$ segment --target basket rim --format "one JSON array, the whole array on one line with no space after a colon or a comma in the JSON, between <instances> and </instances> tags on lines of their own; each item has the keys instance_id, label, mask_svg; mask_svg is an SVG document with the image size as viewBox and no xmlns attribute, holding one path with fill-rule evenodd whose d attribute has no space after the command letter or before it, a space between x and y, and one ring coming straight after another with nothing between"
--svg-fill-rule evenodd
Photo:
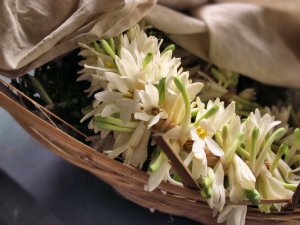
<instances>
[{"instance_id":1,"label":"basket rim","mask_svg":"<svg viewBox=\"0 0 300 225\"><path fill-rule=\"evenodd\" d=\"M56 132L60 135L66 136L79 146L85 152L81 152L78 157L82 158L82 159L97 163L104 159L114 166L114 172L122 175L128 178L147 183L149 176L147 173L134 167L123 164L107 156L103 153L99 152L87 145L78 140L62 130L55 126L50 122L43 119L28 109L23 106L18 102L6 93L0 89L0 97L6 100L4 101L0 101L0 105L8 105L17 107L17 110L23 111L30 117L35 119L41 126L45 126L49 129ZM199 194L199 191L194 190L190 188L173 185L165 181L164 181L156 188L159 190L164 191L175 196L181 197L197 201L206 204L206 200ZM15 92L25 98L33 104L36 108L40 110L44 113L47 113L52 116L54 115L57 120L57 116L42 106L20 91L16 88L4 81L5 80L0 79L0 83L6 87L11 93ZM262 199L260 203L261 204L286 203L290 204L292 201L292 199ZM238 203L234 203L228 200L228 197L226 197L226 204L237 205L255 205L248 200L244 200ZM72 163L91 172L91 173L95 173L97 169L90 168L79 165L73 161ZM82 135L82 133L72 126L71 126L65 121L58 117L60 121L68 125L72 129L79 134ZM282 210L280 214L290 213L292 211L286 210ZM63 155L59 155L67 161L71 161L70 159ZM271 212L271 215L279 215L275 212ZM9 111L10 114L14 115L15 112ZM298 210L293 211L298 213ZM58 154L57 152L54 153Z\"/></svg>"}]
</instances>

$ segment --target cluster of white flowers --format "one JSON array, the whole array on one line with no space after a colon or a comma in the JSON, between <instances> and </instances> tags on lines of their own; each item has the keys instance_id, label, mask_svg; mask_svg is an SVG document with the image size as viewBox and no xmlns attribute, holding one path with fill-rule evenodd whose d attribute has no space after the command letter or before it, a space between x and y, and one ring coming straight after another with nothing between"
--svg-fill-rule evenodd
<instances>
[{"instance_id":1,"label":"cluster of white flowers","mask_svg":"<svg viewBox=\"0 0 300 225\"><path fill-rule=\"evenodd\" d=\"M189 79L189 73L180 68L180 59L172 57L174 45L167 46L161 53L160 49L162 42L153 36L148 36L139 25L134 25L129 31L114 38L93 43L89 46L81 44L82 50L80 54L85 58L81 63L84 67L78 80L89 80L91 85L87 92L95 97L90 111L86 113L83 120L90 118L89 128L101 133L101 137L105 138L109 133L113 134L115 140L113 148L105 151L107 155L113 158L121 156L125 164L142 168L147 159L151 159L148 169L150 176L145 190L151 191L158 187L162 181L167 181L175 185L184 186L178 174L172 169L168 159L163 150L158 147L152 137L156 135L162 135L169 143L174 153L179 155L201 188L201 195L205 198L212 209L214 216L218 215L218 221L233 225L245 224L247 206L233 205L244 200L249 200L263 212L269 212L274 209L279 210L283 204L273 204L267 205L259 204L261 199L280 199L291 198L300 178L297 174L298 170L292 170L291 166L298 166L300 161L300 130L296 129L293 136L281 140L286 132L285 128L279 126L280 122L268 114L263 115L257 110L242 120L236 113L235 101L228 105L218 99L205 104L197 96L203 87L203 83L193 82ZM227 196L231 203L225 207Z\"/></svg>"}]
</instances>

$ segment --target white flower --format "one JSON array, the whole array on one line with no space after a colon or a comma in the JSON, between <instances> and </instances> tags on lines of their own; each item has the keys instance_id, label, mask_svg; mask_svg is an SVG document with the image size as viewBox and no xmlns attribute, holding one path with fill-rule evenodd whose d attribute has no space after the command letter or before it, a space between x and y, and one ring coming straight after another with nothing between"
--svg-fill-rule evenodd
<instances>
[{"instance_id":1,"label":"white flower","mask_svg":"<svg viewBox=\"0 0 300 225\"><path fill-rule=\"evenodd\" d=\"M206 129L202 127L198 127L197 129L192 129L191 132L191 136L193 141L194 141L192 149L192 151L194 155L192 167L192 174L195 179L197 179L201 176L203 177L207 176L207 160L205 150L206 145L207 147L214 155L218 156L222 156L224 153L213 139L207 136L207 131Z\"/></svg>"},{"instance_id":2,"label":"white flower","mask_svg":"<svg viewBox=\"0 0 300 225\"><path fill-rule=\"evenodd\" d=\"M278 180L277 178L273 177L269 170L267 169L265 165L264 164L259 175L257 179L257 188L260 193L264 199L291 199L293 195L293 192L284 188L282 181L283 180ZM260 205L260 209L265 212L270 213L270 211L271 205ZM282 204L277 203L279 204L274 204L278 211L280 211Z\"/></svg>"},{"instance_id":3,"label":"white flower","mask_svg":"<svg viewBox=\"0 0 300 225\"><path fill-rule=\"evenodd\" d=\"M246 122L245 125L244 131L246 135L246 139L249 140L251 139L252 132L255 127L258 128L259 128L259 134L258 139L256 143L256 149L259 150L267 134L276 126L282 122L278 121L274 121L274 117L270 117L272 116L270 114L266 114L263 116L261 116L260 112L257 108L255 111L255 113L251 113L249 117L248 118L249 121Z\"/></svg>"},{"instance_id":4,"label":"white flower","mask_svg":"<svg viewBox=\"0 0 300 225\"><path fill-rule=\"evenodd\" d=\"M155 53L159 51L159 45L158 40L156 37L152 36L147 36L145 32L141 27L139 24L136 24L127 31L126 34L120 36L120 40L122 47L123 47L129 50L133 53L135 48L136 49L140 52L146 54L150 52Z\"/></svg>"},{"instance_id":5,"label":"white flower","mask_svg":"<svg viewBox=\"0 0 300 225\"><path fill-rule=\"evenodd\" d=\"M217 221L218 223L222 223L226 221L226 225L245 225L247 209L247 206L245 205L227 205L220 214Z\"/></svg>"},{"instance_id":6,"label":"white flower","mask_svg":"<svg viewBox=\"0 0 300 225\"><path fill-rule=\"evenodd\" d=\"M237 203L245 199L245 190L251 190L255 188L255 184L256 180L255 177L250 169L246 163L237 155L235 155L233 159L228 168L229 188L229 197L231 201Z\"/></svg>"},{"instance_id":7,"label":"white flower","mask_svg":"<svg viewBox=\"0 0 300 225\"><path fill-rule=\"evenodd\" d=\"M213 216L216 216L217 213L222 211L225 205L226 196L226 192L224 186L224 170L221 161L220 161L215 165L214 170L214 174L215 172L214 178L215 178L212 185L212 196L211 198L207 200L209 205L213 210Z\"/></svg>"},{"instance_id":8,"label":"white flower","mask_svg":"<svg viewBox=\"0 0 300 225\"><path fill-rule=\"evenodd\" d=\"M233 100L225 109L224 104L224 102L221 102L220 99L216 99L214 102L210 101L208 102L207 106L207 110L208 110L215 105L219 106L218 107L218 111L212 116L207 119L210 124L214 127L215 131L216 132L222 129L222 127L232 119L235 115L235 103Z\"/></svg>"},{"instance_id":9,"label":"white flower","mask_svg":"<svg viewBox=\"0 0 300 225\"><path fill-rule=\"evenodd\" d=\"M164 110L160 108L159 103L159 94L157 88L151 84L147 84L145 87L145 90L142 90L139 92L141 100L141 104L142 112L135 112L134 117L136 119L149 122L148 123L148 128L150 128L154 125L161 119L167 119L168 115L167 114Z\"/></svg>"},{"instance_id":10,"label":"white flower","mask_svg":"<svg viewBox=\"0 0 300 225\"><path fill-rule=\"evenodd\" d=\"M124 139L122 140L122 144L121 146L119 141L118 146L111 150L105 150L104 154L105 153L110 157L115 158L121 154L123 153L124 161L125 164L131 164L133 161L135 165L141 165L144 161L145 158L144 155L147 154L147 146L149 139L150 136L148 132L144 123L145 122L140 122L139 124L130 136L129 141L128 139ZM133 159L134 152L138 149L138 159Z\"/></svg>"},{"instance_id":11,"label":"white flower","mask_svg":"<svg viewBox=\"0 0 300 225\"><path fill-rule=\"evenodd\" d=\"M165 81L166 85L165 92L165 96L163 104L163 107L167 113L169 117L170 121L171 121L175 124L180 124L185 114L185 107L184 100L180 92L176 86L173 80L175 76L168 76ZM187 92L190 103L191 102L195 99L196 95L201 91L203 87L203 83L192 83L189 79L189 73L187 72L182 72L182 74L179 70L179 75L178 77L181 81ZM180 135L180 133L177 134Z\"/></svg>"},{"instance_id":12,"label":"white flower","mask_svg":"<svg viewBox=\"0 0 300 225\"><path fill-rule=\"evenodd\" d=\"M171 184L179 186L183 186L184 185L180 182L173 180L170 174L171 166L168 159L164 159L163 161L156 171L152 172L150 172L150 177L149 177L147 185L145 185L144 190L147 191L152 191L157 188L162 181L169 181ZM177 141L170 143L170 145L175 154L178 154L180 150L180 146Z\"/></svg>"}]
</instances>

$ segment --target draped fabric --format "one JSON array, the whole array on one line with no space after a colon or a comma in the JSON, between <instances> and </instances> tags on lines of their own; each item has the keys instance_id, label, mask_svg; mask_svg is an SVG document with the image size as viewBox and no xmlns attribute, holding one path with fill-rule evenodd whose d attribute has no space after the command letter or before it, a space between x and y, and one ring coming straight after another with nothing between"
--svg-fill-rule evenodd
<instances>
[{"instance_id":1,"label":"draped fabric","mask_svg":"<svg viewBox=\"0 0 300 225\"><path fill-rule=\"evenodd\" d=\"M126 30L143 18L155 27L167 33L174 42L196 55L223 68L235 71L265 83L290 87L300 87L300 0L217 0L209 3L204 0L162 0L157 3L155 0L67 0L63 1L55 0L8 0L0 2L0 74L10 77L17 77L78 47L78 42L88 43L95 40L116 35Z\"/></svg>"}]
</instances>

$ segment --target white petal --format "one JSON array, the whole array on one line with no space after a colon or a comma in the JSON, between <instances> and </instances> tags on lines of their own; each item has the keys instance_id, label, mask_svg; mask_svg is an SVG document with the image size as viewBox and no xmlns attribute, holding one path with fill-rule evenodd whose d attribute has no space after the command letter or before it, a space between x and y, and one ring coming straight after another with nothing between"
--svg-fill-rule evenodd
<instances>
[{"instance_id":1,"label":"white petal","mask_svg":"<svg viewBox=\"0 0 300 225\"><path fill-rule=\"evenodd\" d=\"M106 153L109 157L114 158L118 156L122 153L128 148L128 144L126 144L124 145L119 147L111 150L105 150L104 153Z\"/></svg>"},{"instance_id":2,"label":"white petal","mask_svg":"<svg viewBox=\"0 0 300 225\"><path fill-rule=\"evenodd\" d=\"M149 122L148 126L148 130L150 128L157 123L160 119L160 114L158 114L152 118Z\"/></svg>"},{"instance_id":3,"label":"white petal","mask_svg":"<svg viewBox=\"0 0 300 225\"><path fill-rule=\"evenodd\" d=\"M134 118L137 120L146 121L150 121L153 117L153 116L148 114L145 112L138 112L134 113Z\"/></svg>"},{"instance_id":4,"label":"white petal","mask_svg":"<svg viewBox=\"0 0 300 225\"><path fill-rule=\"evenodd\" d=\"M117 92L109 91L102 91L94 95L95 99L96 99L100 102L113 102L122 97L122 94Z\"/></svg>"},{"instance_id":5,"label":"white petal","mask_svg":"<svg viewBox=\"0 0 300 225\"><path fill-rule=\"evenodd\" d=\"M215 141L211 138L207 136L204 139L206 144L208 148L214 155L219 156L219 157L224 155L224 152L223 151Z\"/></svg>"},{"instance_id":6,"label":"white petal","mask_svg":"<svg viewBox=\"0 0 300 225\"><path fill-rule=\"evenodd\" d=\"M105 117L110 116L113 114L117 113L118 111L119 113L119 108L114 104L108 104L110 105L106 105L103 109L101 113L101 116Z\"/></svg>"},{"instance_id":7,"label":"white petal","mask_svg":"<svg viewBox=\"0 0 300 225\"><path fill-rule=\"evenodd\" d=\"M128 162L132 165L141 169L143 165L147 158L148 144L151 133L151 131L149 130L147 130L142 138L140 142L136 148L134 152L132 159Z\"/></svg>"},{"instance_id":8,"label":"white petal","mask_svg":"<svg viewBox=\"0 0 300 225\"><path fill-rule=\"evenodd\" d=\"M159 169L151 174L150 175L148 182L149 183L145 186L145 190L148 191L152 191L159 186L159 185L163 180L169 171L171 167L167 160L165 160L161 165Z\"/></svg>"},{"instance_id":9,"label":"white petal","mask_svg":"<svg viewBox=\"0 0 300 225\"><path fill-rule=\"evenodd\" d=\"M202 89L204 85L202 84L204 83L196 82L191 84L190 84L187 89L187 90L189 97L189 98L191 102Z\"/></svg>"},{"instance_id":10,"label":"white petal","mask_svg":"<svg viewBox=\"0 0 300 225\"><path fill-rule=\"evenodd\" d=\"M200 122L200 127L204 128L209 134L215 134L216 132L215 128L213 127L211 122L206 119L202 119Z\"/></svg>"},{"instance_id":11,"label":"white petal","mask_svg":"<svg viewBox=\"0 0 300 225\"><path fill-rule=\"evenodd\" d=\"M203 177L207 176L207 162L206 157L202 158L204 157L199 158L195 157L193 158L192 171L192 175L194 179L198 179L201 176L205 176Z\"/></svg>"},{"instance_id":12,"label":"white petal","mask_svg":"<svg viewBox=\"0 0 300 225\"><path fill-rule=\"evenodd\" d=\"M128 142L128 145L134 148L138 145L146 130L146 126L145 126L144 122L140 122L139 124L134 131L131 136Z\"/></svg>"},{"instance_id":13,"label":"white petal","mask_svg":"<svg viewBox=\"0 0 300 225\"><path fill-rule=\"evenodd\" d=\"M129 88L127 84L127 82L123 81L120 77L120 75L113 73L109 72L105 72L105 74L104 75L107 80L108 81L115 86L113 87L115 88L121 92L122 93L128 93Z\"/></svg>"},{"instance_id":14,"label":"white petal","mask_svg":"<svg viewBox=\"0 0 300 225\"><path fill-rule=\"evenodd\" d=\"M222 223L226 221L229 216L229 215L233 209L233 206L231 205L227 205L219 215L217 221L218 223Z\"/></svg>"},{"instance_id":15,"label":"white petal","mask_svg":"<svg viewBox=\"0 0 300 225\"><path fill-rule=\"evenodd\" d=\"M174 185L178 186L183 187L183 183L179 182L175 180L170 176L170 172L168 170L168 173L166 175L167 181L173 185Z\"/></svg>"},{"instance_id":16,"label":"white petal","mask_svg":"<svg viewBox=\"0 0 300 225\"><path fill-rule=\"evenodd\" d=\"M194 153L191 151L184 160L183 162L186 167L188 167L188 166L191 162L194 156Z\"/></svg>"},{"instance_id":17,"label":"white petal","mask_svg":"<svg viewBox=\"0 0 300 225\"><path fill-rule=\"evenodd\" d=\"M150 96L150 98L152 106L157 106L159 101L159 97L158 90L155 86L150 83L146 85L145 88L146 93Z\"/></svg>"},{"instance_id":18,"label":"white petal","mask_svg":"<svg viewBox=\"0 0 300 225\"><path fill-rule=\"evenodd\" d=\"M202 154L206 152L204 150L205 142L205 141L198 137L198 139L194 141L192 149L192 151L195 155L197 154L204 155Z\"/></svg>"},{"instance_id":19,"label":"white petal","mask_svg":"<svg viewBox=\"0 0 300 225\"><path fill-rule=\"evenodd\" d=\"M125 124L131 120L132 118L132 114L137 111L138 107L138 102L134 101L130 99L123 98L118 100L117 100L115 104L119 107L120 111L120 118Z\"/></svg>"}]
</instances>

